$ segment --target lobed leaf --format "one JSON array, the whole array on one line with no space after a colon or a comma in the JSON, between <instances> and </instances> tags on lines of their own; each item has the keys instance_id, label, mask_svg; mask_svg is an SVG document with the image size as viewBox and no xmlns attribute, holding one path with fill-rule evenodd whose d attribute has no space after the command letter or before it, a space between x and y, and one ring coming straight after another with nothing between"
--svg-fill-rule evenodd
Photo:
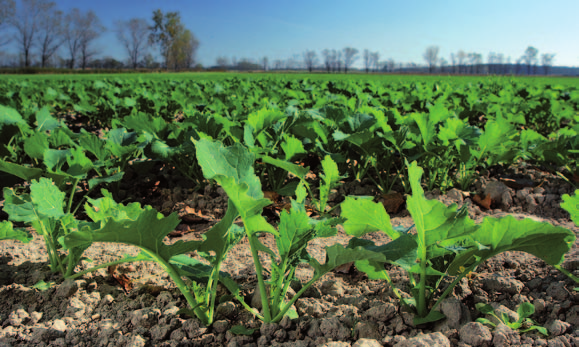
<instances>
[{"instance_id":1,"label":"lobed leaf","mask_svg":"<svg viewBox=\"0 0 579 347\"><path fill-rule=\"evenodd\" d=\"M27 243L33 239L33 238L29 233L22 229L14 229L12 223L8 221L2 221L0 224L0 240L6 240L10 239L14 240L18 240L24 243Z\"/></svg>"},{"instance_id":2,"label":"lobed leaf","mask_svg":"<svg viewBox=\"0 0 579 347\"><path fill-rule=\"evenodd\" d=\"M579 226L579 190L576 190L573 196L566 194L562 196L563 202L560 206L567 211L570 215L571 219L575 224Z\"/></svg>"},{"instance_id":3,"label":"lobed leaf","mask_svg":"<svg viewBox=\"0 0 579 347\"><path fill-rule=\"evenodd\" d=\"M343 225L345 231L348 235L357 236L361 236L367 233L377 231L383 231L393 239L398 238L401 234L393 229L388 215L383 205L370 200L350 197L346 197L344 202L341 205L341 216L346 218L346 221Z\"/></svg>"}]
</instances>

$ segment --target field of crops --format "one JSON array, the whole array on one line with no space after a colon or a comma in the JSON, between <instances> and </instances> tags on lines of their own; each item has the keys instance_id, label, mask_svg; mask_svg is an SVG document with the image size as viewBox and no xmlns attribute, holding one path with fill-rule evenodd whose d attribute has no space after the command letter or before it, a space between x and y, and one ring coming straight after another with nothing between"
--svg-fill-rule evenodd
<instances>
[{"instance_id":1,"label":"field of crops","mask_svg":"<svg viewBox=\"0 0 579 347\"><path fill-rule=\"evenodd\" d=\"M3 190L0 218L1 292L7 299L0 313L3 328L0 340L10 345L102 345L150 345L175 346L322 345L341 340L344 346L485 345L579 345L579 253L576 240L579 199L574 191L579 179L579 88L575 79L518 79L486 77L275 75L241 74L188 75L69 76L2 77L0 85L0 185Z\"/></svg>"}]
</instances>

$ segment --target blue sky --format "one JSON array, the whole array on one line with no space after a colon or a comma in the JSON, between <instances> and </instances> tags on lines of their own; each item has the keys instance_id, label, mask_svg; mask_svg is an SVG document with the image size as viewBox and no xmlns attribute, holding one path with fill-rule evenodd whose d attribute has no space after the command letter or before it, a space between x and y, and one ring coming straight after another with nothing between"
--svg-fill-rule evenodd
<instances>
[{"instance_id":1,"label":"blue sky","mask_svg":"<svg viewBox=\"0 0 579 347\"><path fill-rule=\"evenodd\" d=\"M381 60L391 58L398 62L425 64L422 56L427 46L435 45L440 47L440 56L450 62L450 53L460 51L482 53L485 63L490 52L502 53L514 63L529 45L535 46L541 53L555 53L555 65L579 66L579 22L576 18L579 11L579 0L555 0L551 1L531 0L442 0L434 1L416 0L396 1L362 0L354 1L332 0L307 0L279 1L249 0L242 1L220 0L164 0L56 0L57 6L65 12L76 6L84 11L92 9L109 30L95 43L102 56L110 55L122 60L127 57L112 31L114 21L138 17L150 19L154 10L159 8L164 12L179 11L183 22L196 36L200 42L197 58L204 66L214 65L217 56L258 59L267 55L270 62L276 59L286 59L295 54L300 56L305 50L312 49L320 53L324 48L341 49L348 46L380 52ZM357 65L362 66L359 58Z\"/></svg>"}]
</instances>

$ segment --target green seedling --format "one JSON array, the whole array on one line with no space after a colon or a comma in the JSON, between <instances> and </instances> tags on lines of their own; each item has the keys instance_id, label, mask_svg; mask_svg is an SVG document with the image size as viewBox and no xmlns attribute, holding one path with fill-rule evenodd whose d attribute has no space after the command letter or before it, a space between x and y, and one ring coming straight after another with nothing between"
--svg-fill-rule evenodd
<instances>
[{"instance_id":1,"label":"green seedling","mask_svg":"<svg viewBox=\"0 0 579 347\"><path fill-rule=\"evenodd\" d=\"M257 317L265 322L279 322L286 314L293 318L297 314L292 310L292 306L304 292L329 271L341 265L358 260L367 259L381 259L382 255L366 250L361 247L346 248L338 244L326 248L326 262L321 264L307 252L307 244L315 238L333 236L337 231L335 227L339 220L330 218L315 220L308 216L305 207L306 188L301 184L296 191L296 200L291 201L291 210L282 212L278 230L269 224L262 215L263 208L272 202L264 197L260 181L253 168L254 154L238 143L226 148L220 141L200 140L195 143L200 165L207 179L214 179L225 191L242 220L249 243L256 272L262 307L261 313L250 307L241 299L240 303ZM314 274L290 300L285 299L291 282L296 280L295 273L300 263L309 264L314 270ZM263 244L258 236L265 233L273 235L277 248L275 252ZM271 258L271 267L266 270L258 253L264 253ZM231 281L223 282L232 293L238 297L239 288ZM333 181L326 172L326 181Z\"/></svg>"},{"instance_id":2,"label":"green seedling","mask_svg":"<svg viewBox=\"0 0 579 347\"><path fill-rule=\"evenodd\" d=\"M423 324L444 318L443 314L436 310L440 302L449 294L460 280L486 260L505 251L523 251L534 255L551 265L559 265L575 240L575 236L572 231L546 223L540 223L529 219L518 220L511 216L500 218L485 217L479 225L469 218L465 205L458 210L455 204L448 207L438 200L426 200L421 183L422 170L414 161L408 168L412 194L407 200L407 207L414 221L416 233L412 233L407 229L397 229L392 227L389 217L382 205L371 201L348 197L341 205L342 215L346 220L343 227L348 234L355 236L350 242L350 247L362 247L383 255L383 259L378 261L360 260L356 262L356 267L367 274L372 279L384 279L394 286L384 267L384 263L390 263L401 267L409 273L411 299L405 298L395 290L403 304L415 312L414 324ZM394 240L390 243L380 246L357 237L373 231L383 231ZM440 292L441 283L447 277L455 278Z\"/></svg>"},{"instance_id":3,"label":"green seedling","mask_svg":"<svg viewBox=\"0 0 579 347\"><path fill-rule=\"evenodd\" d=\"M498 316L491 305L482 303L476 303L476 309L481 313L492 316L498 321L506 325L512 329L522 332L527 332L536 330L545 336L549 336L547 329L538 325L529 317L534 314L535 308L533 304L527 302L523 302L518 306L517 311L519 318L517 321L511 322L509 317L505 312ZM486 318L479 318L475 321L496 328L497 324Z\"/></svg>"}]
</instances>

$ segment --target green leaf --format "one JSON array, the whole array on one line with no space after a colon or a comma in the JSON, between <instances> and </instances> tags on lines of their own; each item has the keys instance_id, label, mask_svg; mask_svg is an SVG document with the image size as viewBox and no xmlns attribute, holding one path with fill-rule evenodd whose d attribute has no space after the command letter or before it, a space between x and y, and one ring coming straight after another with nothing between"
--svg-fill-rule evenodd
<instances>
[{"instance_id":1,"label":"green leaf","mask_svg":"<svg viewBox=\"0 0 579 347\"><path fill-rule=\"evenodd\" d=\"M421 177L423 173L423 169L419 167L415 161L408 167L412 194L407 200L407 207L414 221L417 231L417 241L420 248L427 249L432 246L439 245L443 245L454 239L463 239L468 235L474 232L478 229L473 220L469 218L465 207L457 212L456 203L448 207L438 200L427 200L424 195L424 191L421 186Z\"/></svg>"},{"instance_id":2,"label":"green leaf","mask_svg":"<svg viewBox=\"0 0 579 347\"><path fill-rule=\"evenodd\" d=\"M86 214L95 222L105 222L111 219L118 221L127 220L136 220L145 209L151 209L151 207L142 208L139 202L134 202L127 205L117 203L113 198L111 193L104 189L100 190L104 197L97 199L87 198L87 202L84 206Z\"/></svg>"},{"instance_id":3,"label":"green leaf","mask_svg":"<svg viewBox=\"0 0 579 347\"><path fill-rule=\"evenodd\" d=\"M52 180L42 177L37 181L32 181L30 188L31 193L30 194L36 212L40 218L53 218L57 219L64 216L63 204L64 204L65 193L60 191L53 183Z\"/></svg>"},{"instance_id":4,"label":"green leaf","mask_svg":"<svg viewBox=\"0 0 579 347\"><path fill-rule=\"evenodd\" d=\"M72 155L70 149L61 150L53 149L48 149L44 151L44 163L50 171L58 173L62 173L62 166L66 163L68 158Z\"/></svg>"},{"instance_id":5,"label":"green leaf","mask_svg":"<svg viewBox=\"0 0 579 347\"><path fill-rule=\"evenodd\" d=\"M22 129L30 129L27 123L22 117L15 109L8 107L0 105L0 129L5 125L16 125Z\"/></svg>"},{"instance_id":6,"label":"green leaf","mask_svg":"<svg viewBox=\"0 0 579 347\"><path fill-rule=\"evenodd\" d=\"M254 134L264 129L269 127L275 123L287 117L285 113L280 110L272 110L263 108L255 112L250 113L247 119L247 123L253 127Z\"/></svg>"},{"instance_id":7,"label":"green leaf","mask_svg":"<svg viewBox=\"0 0 579 347\"><path fill-rule=\"evenodd\" d=\"M69 167L66 171L66 174L76 178L81 179L85 178L88 172L94 168L93 163L86 155L82 148L74 148L70 150L70 156L67 157L66 160Z\"/></svg>"},{"instance_id":8,"label":"green leaf","mask_svg":"<svg viewBox=\"0 0 579 347\"><path fill-rule=\"evenodd\" d=\"M435 310L432 310L424 317L415 316L413 319L413 323L416 325L419 325L438 321L447 317L444 314L439 311Z\"/></svg>"},{"instance_id":9,"label":"green leaf","mask_svg":"<svg viewBox=\"0 0 579 347\"><path fill-rule=\"evenodd\" d=\"M24 194L18 197L14 192L14 190L6 187L3 190L3 194L5 201L3 209L8 214L11 221L29 223L33 221L37 221L39 217L36 213L33 202L32 202L29 194Z\"/></svg>"},{"instance_id":10,"label":"green leaf","mask_svg":"<svg viewBox=\"0 0 579 347\"><path fill-rule=\"evenodd\" d=\"M32 288L42 291L44 291L51 288L55 283L53 282L48 282L48 283L42 280L33 285Z\"/></svg>"},{"instance_id":11,"label":"green leaf","mask_svg":"<svg viewBox=\"0 0 579 347\"><path fill-rule=\"evenodd\" d=\"M243 335L250 336L258 329L249 329L242 325L235 325L229 330L232 334L239 335Z\"/></svg>"},{"instance_id":12,"label":"green leaf","mask_svg":"<svg viewBox=\"0 0 579 347\"><path fill-rule=\"evenodd\" d=\"M18 240L24 243L27 243L33 239L31 235L23 229L14 229L12 223L8 221L2 221L0 224L0 240L7 240L11 239L14 240Z\"/></svg>"},{"instance_id":13,"label":"green leaf","mask_svg":"<svg viewBox=\"0 0 579 347\"><path fill-rule=\"evenodd\" d=\"M545 336L549 336L549 334L548 330L544 327L534 325L528 328L529 329L519 330L522 332L526 332L534 330L536 330L540 333Z\"/></svg>"},{"instance_id":14,"label":"green leaf","mask_svg":"<svg viewBox=\"0 0 579 347\"><path fill-rule=\"evenodd\" d=\"M16 164L4 161L5 160L0 160L0 171L2 171L18 177L24 180L29 181L40 178L43 174L43 170L39 168L34 168Z\"/></svg>"},{"instance_id":15,"label":"green leaf","mask_svg":"<svg viewBox=\"0 0 579 347\"><path fill-rule=\"evenodd\" d=\"M571 219L575 224L579 226L579 190L576 190L573 196L566 194L562 196L563 202L560 206L567 211L570 215Z\"/></svg>"},{"instance_id":16,"label":"green leaf","mask_svg":"<svg viewBox=\"0 0 579 347\"><path fill-rule=\"evenodd\" d=\"M282 196L291 196L295 195L296 191L297 188L301 181L292 181L279 189L275 191Z\"/></svg>"},{"instance_id":17,"label":"green leaf","mask_svg":"<svg viewBox=\"0 0 579 347\"><path fill-rule=\"evenodd\" d=\"M175 148L171 147L164 142L159 140L155 139L152 144L151 147L152 152L159 156L161 158L165 159L170 157L177 152Z\"/></svg>"},{"instance_id":18,"label":"green leaf","mask_svg":"<svg viewBox=\"0 0 579 347\"><path fill-rule=\"evenodd\" d=\"M277 159L271 157L266 155L263 155L259 158L265 163L273 165L283 169L293 174L301 179L304 179L306 174L309 172L309 168L298 165L285 161Z\"/></svg>"},{"instance_id":19,"label":"green leaf","mask_svg":"<svg viewBox=\"0 0 579 347\"><path fill-rule=\"evenodd\" d=\"M264 197L259 178L255 175L253 167L254 155L238 143L230 147L224 147L222 143L203 139L196 142L196 148L198 161L203 171L204 176L209 179L215 179L224 189L244 220L247 232L255 232L262 231L277 234L275 230L261 215L263 208L272 202Z\"/></svg>"},{"instance_id":20,"label":"green leaf","mask_svg":"<svg viewBox=\"0 0 579 347\"><path fill-rule=\"evenodd\" d=\"M494 327L496 327L496 324L495 324L490 320L489 319L480 317L476 319L476 322L480 322L479 323L488 325Z\"/></svg>"},{"instance_id":21,"label":"green leaf","mask_svg":"<svg viewBox=\"0 0 579 347\"><path fill-rule=\"evenodd\" d=\"M383 205L367 199L359 199L351 197L346 197L345 201L341 204L341 216L346 218L346 221L343 225L345 231L348 235L357 236L361 236L367 233L377 231L383 231L393 239L399 238L400 233L394 230L391 225L389 215L387 214Z\"/></svg>"},{"instance_id":22,"label":"green leaf","mask_svg":"<svg viewBox=\"0 0 579 347\"><path fill-rule=\"evenodd\" d=\"M204 242L199 246L198 251L207 253L211 252L215 252L215 263L220 263L225 257L228 251L240 241L245 236L243 228L233 224L235 220L239 215L235 205L228 201L228 207L225 215L219 223L203 234Z\"/></svg>"},{"instance_id":23,"label":"green leaf","mask_svg":"<svg viewBox=\"0 0 579 347\"><path fill-rule=\"evenodd\" d=\"M40 132L51 131L60 126L61 125L59 121L51 115L47 106L46 105L36 113L36 124L37 122L36 132Z\"/></svg>"},{"instance_id":24,"label":"green leaf","mask_svg":"<svg viewBox=\"0 0 579 347\"><path fill-rule=\"evenodd\" d=\"M302 203L304 202L306 197L307 197L307 192L305 184L303 180L302 179L295 190L296 200L298 203Z\"/></svg>"},{"instance_id":25,"label":"green leaf","mask_svg":"<svg viewBox=\"0 0 579 347\"><path fill-rule=\"evenodd\" d=\"M291 161L295 156L299 154L303 154L307 153L301 141L292 135L284 135L284 141L280 144L285 154L285 161Z\"/></svg>"},{"instance_id":26,"label":"green leaf","mask_svg":"<svg viewBox=\"0 0 579 347\"><path fill-rule=\"evenodd\" d=\"M476 309L480 312L484 314L490 314L494 313L494 309L491 305L483 303L477 303L475 306Z\"/></svg>"},{"instance_id":27,"label":"green leaf","mask_svg":"<svg viewBox=\"0 0 579 347\"><path fill-rule=\"evenodd\" d=\"M345 248L339 244L335 244L329 247L325 247L326 255L326 262L322 265L314 258L310 258L310 265L315 269L315 275L319 277L328 272L341 265L362 260L379 261L383 259L382 255L378 253L366 250L361 247L353 248Z\"/></svg>"},{"instance_id":28,"label":"green leaf","mask_svg":"<svg viewBox=\"0 0 579 347\"><path fill-rule=\"evenodd\" d=\"M120 181L123 178L124 174L123 172L118 172L114 174L109 176L98 177L92 178L88 180L89 188L92 189L102 183L111 183Z\"/></svg>"},{"instance_id":29,"label":"green leaf","mask_svg":"<svg viewBox=\"0 0 579 347\"><path fill-rule=\"evenodd\" d=\"M411 268L415 264L417 253L417 246L416 242L412 236L407 234L402 234L400 237L381 246L376 246L373 241L356 238L352 238L348 244L348 248L352 248L361 247L367 250L379 253L384 256L381 260L370 263L366 260L356 262L356 267L361 271L365 272L372 279L386 279L383 274L384 270L384 263L396 264L407 270Z\"/></svg>"},{"instance_id":30,"label":"green leaf","mask_svg":"<svg viewBox=\"0 0 579 347\"><path fill-rule=\"evenodd\" d=\"M308 243L315 235L315 230L311 224L304 205L296 202L292 200L290 212L284 210L280 216L279 235L276 239L277 246L282 263L285 259L306 260L307 253L305 249ZM296 263L292 265L298 265Z\"/></svg>"},{"instance_id":31,"label":"green leaf","mask_svg":"<svg viewBox=\"0 0 579 347\"><path fill-rule=\"evenodd\" d=\"M38 159L43 159L45 151L49 148L49 144L48 137L45 133L40 132L36 132L24 140L24 150L31 158Z\"/></svg>"},{"instance_id":32,"label":"green leaf","mask_svg":"<svg viewBox=\"0 0 579 347\"><path fill-rule=\"evenodd\" d=\"M523 321L524 319L529 317L534 314L535 310L535 309L534 305L528 302L522 302L517 309L517 312L519 316L519 321Z\"/></svg>"},{"instance_id":33,"label":"green leaf","mask_svg":"<svg viewBox=\"0 0 579 347\"><path fill-rule=\"evenodd\" d=\"M459 266L478 264L493 256L506 251L522 251L534 255L551 265L560 264L576 239L573 232L561 227L557 227L545 222L538 222L530 219L518 220L511 216L501 218L485 217L478 230L469 236L478 246L459 254L448 269L449 273L457 273Z\"/></svg>"},{"instance_id":34,"label":"green leaf","mask_svg":"<svg viewBox=\"0 0 579 347\"><path fill-rule=\"evenodd\" d=\"M107 220L102 228L92 231L81 231L73 232L65 236L63 241L67 248L78 247L82 247L97 242L109 242L130 244L141 248L160 257L168 262L173 256L194 251L198 248L201 241L189 241L187 242L179 241L171 245L166 245L163 241L166 236L179 224L179 217L174 213L165 218L154 209L147 209L141 211L135 220L127 219L118 220L112 219Z\"/></svg>"}]
</instances>

